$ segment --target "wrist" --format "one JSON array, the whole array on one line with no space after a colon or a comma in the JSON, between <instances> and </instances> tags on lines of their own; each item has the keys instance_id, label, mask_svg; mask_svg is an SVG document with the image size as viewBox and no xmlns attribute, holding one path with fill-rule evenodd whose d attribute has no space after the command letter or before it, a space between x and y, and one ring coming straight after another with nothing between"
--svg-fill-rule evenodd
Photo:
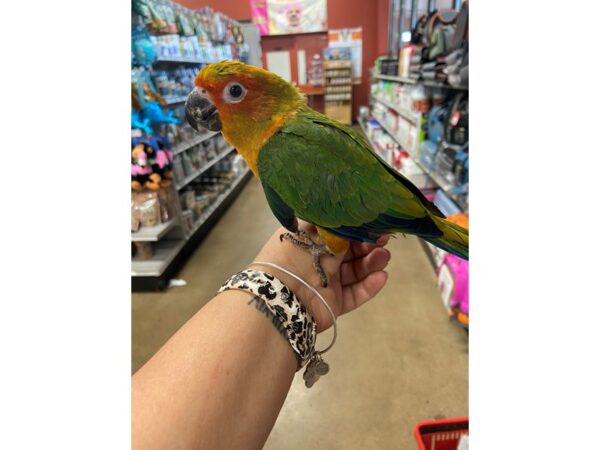
<instances>
[{"instance_id":1,"label":"wrist","mask_svg":"<svg viewBox=\"0 0 600 450\"><path fill-rule=\"evenodd\" d=\"M291 290L299 301L307 310L312 315L313 312L310 308L312 298L314 294L300 282L296 279L283 271L277 268L253 262L251 266L269 274L275 277ZM266 261L280 266L302 278L302 276L296 272L294 267L285 266L276 262L270 261Z\"/></svg>"}]
</instances>

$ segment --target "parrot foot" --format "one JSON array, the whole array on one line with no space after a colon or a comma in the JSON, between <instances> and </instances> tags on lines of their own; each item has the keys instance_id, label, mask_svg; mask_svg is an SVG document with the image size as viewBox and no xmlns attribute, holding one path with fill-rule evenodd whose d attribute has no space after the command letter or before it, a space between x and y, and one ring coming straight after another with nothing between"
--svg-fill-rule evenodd
<instances>
[{"instance_id":1,"label":"parrot foot","mask_svg":"<svg viewBox=\"0 0 600 450\"><path fill-rule=\"evenodd\" d=\"M291 233L287 232L280 235L280 241L289 240L296 246L303 249L311 254L313 267L317 273L319 275L322 287L328 287L328 282L327 277L321 265L320 258L323 255L331 256L332 254L328 249L326 245L318 244L313 241L305 231L299 230L295 235Z\"/></svg>"}]
</instances>

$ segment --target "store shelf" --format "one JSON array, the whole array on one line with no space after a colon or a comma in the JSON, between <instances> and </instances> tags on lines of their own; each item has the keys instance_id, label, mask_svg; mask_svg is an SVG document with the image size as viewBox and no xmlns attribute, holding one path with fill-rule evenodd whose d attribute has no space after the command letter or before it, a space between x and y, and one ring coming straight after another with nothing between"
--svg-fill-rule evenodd
<instances>
[{"instance_id":1,"label":"store shelf","mask_svg":"<svg viewBox=\"0 0 600 450\"><path fill-rule=\"evenodd\" d=\"M382 99L372 94L372 99L393 110L405 119L413 124L413 125L418 126L420 125L421 116L401 109L395 106L389 102Z\"/></svg>"},{"instance_id":2,"label":"store shelf","mask_svg":"<svg viewBox=\"0 0 600 450\"><path fill-rule=\"evenodd\" d=\"M169 96L163 97L167 104L169 105L181 103L185 102L187 98L187 94L186 96Z\"/></svg>"},{"instance_id":3,"label":"store shelf","mask_svg":"<svg viewBox=\"0 0 600 450\"><path fill-rule=\"evenodd\" d=\"M465 212L467 210L467 206L456 194L453 190L453 187L437 173L429 170L424 167L419 161L415 159L415 161L419 167L435 184L439 186L458 207L461 211Z\"/></svg>"},{"instance_id":4,"label":"store shelf","mask_svg":"<svg viewBox=\"0 0 600 450\"><path fill-rule=\"evenodd\" d=\"M458 207L462 211L467 211L467 205L459 198L456 195L453 191L452 186L448 183L438 174L428 170L423 166L421 164L418 159L409 153L412 159L417 165L429 178L433 182L448 195L448 196ZM383 121L376 117L374 117L388 134L405 150L407 148L401 141L389 128ZM358 120L362 130L372 147L377 147L377 144L370 140L366 132L366 130L362 121Z\"/></svg>"},{"instance_id":5,"label":"store shelf","mask_svg":"<svg viewBox=\"0 0 600 450\"><path fill-rule=\"evenodd\" d=\"M233 182L227 191L223 192L202 214L197 220L194 225L194 227L190 234L193 235L207 222L224 201L228 199L232 192L235 191L238 186L242 181L246 177L251 170L247 167Z\"/></svg>"},{"instance_id":6,"label":"store shelf","mask_svg":"<svg viewBox=\"0 0 600 450\"><path fill-rule=\"evenodd\" d=\"M185 244L186 240L162 240L154 245L154 253L151 259L143 261L139 261L134 258L131 265L132 269L132 276L139 277L160 277L169 265L178 254Z\"/></svg>"},{"instance_id":7,"label":"store shelf","mask_svg":"<svg viewBox=\"0 0 600 450\"><path fill-rule=\"evenodd\" d=\"M241 191L245 182L253 175L247 167L242 173L231 185L228 190L216 199L206 212L196 223L192 232L183 240L162 240L154 244L154 255L150 260L144 261L132 260L132 288L133 292L146 291L157 291L165 288L168 284L169 279L175 274L185 259L191 255L201 240L205 237Z\"/></svg>"},{"instance_id":8,"label":"store shelf","mask_svg":"<svg viewBox=\"0 0 600 450\"><path fill-rule=\"evenodd\" d=\"M441 83L427 80L417 80L388 75L374 74L373 78L401 83L408 84L412 84L421 83L426 86L454 90L458 90L469 91L468 87L455 87L448 84Z\"/></svg>"},{"instance_id":9,"label":"store shelf","mask_svg":"<svg viewBox=\"0 0 600 450\"><path fill-rule=\"evenodd\" d=\"M159 241L171 228L177 224L177 219L173 219L169 221L152 227L142 227L136 232L131 232L131 242L148 242Z\"/></svg>"},{"instance_id":10,"label":"store shelf","mask_svg":"<svg viewBox=\"0 0 600 450\"><path fill-rule=\"evenodd\" d=\"M375 142L371 140L367 133L366 128L364 124L364 122L359 119L357 120L360 126L363 133L373 149L380 149L381 151L381 147ZM394 168L396 170L404 176L407 176L399 170L398 169ZM411 159L416 161L414 157L411 157ZM423 170L421 166L419 164L419 169L420 167L422 171ZM381 124L380 120L375 119L380 123ZM386 129L386 132L390 133ZM389 165L392 167L394 166Z\"/></svg>"},{"instance_id":11,"label":"store shelf","mask_svg":"<svg viewBox=\"0 0 600 450\"><path fill-rule=\"evenodd\" d=\"M173 148L173 154L175 155L179 154L188 149L221 133L219 132L208 131L203 134L200 134L185 142L179 144Z\"/></svg>"},{"instance_id":12,"label":"store shelf","mask_svg":"<svg viewBox=\"0 0 600 450\"><path fill-rule=\"evenodd\" d=\"M220 153L217 157L210 161L192 174L188 176L180 183L176 184L177 190L180 190L196 178L201 174L206 171L213 166L219 161L221 160L234 149L231 145L229 147Z\"/></svg>"},{"instance_id":13,"label":"store shelf","mask_svg":"<svg viewBox=\"0 0 600 450\"><path fill-rule=\"evenodd\" d=\"M207 62L195 59L190 58L178 57L159 57L153 62L156 63L179 63L200 64L204 64Z\"/></svg>"},{"instance_id":14,"label":"store shelf","mask_svg":"<svg viewBox=\"0 0 600 450\"><path fill-rule=\"evenodd\" d=\"M357 119L357 121L365 137L373 149L374 148L380 148L378 144L371 140L372 139L368 136L365 124L363 120L359 119Z\"/></svg>"},{"instance_id":15,"label":"store shelf","mask_svg":"<svg viewBox=\"0 0 600 450\"><path fill-rule=\"evenodd\" d=\"M374 74L373 76L374 78L384 80L398 82L408 84L416 84L417 80L407 78L403 78L395 76L378 74Z\"/></svg>"},{"instance_id":16,"label":"store shelf","mask_svg":"<svg viewBox=\"0 0 600 450\"><path fill-rule=\"evenodd\" d=\"M382 119L375 116L372 117L376 120L377 120L384 130L406 151L410 154L411 153L408 149L409 147L394 133L388 125L384 123Z\"/></svg>"}]
</instances>

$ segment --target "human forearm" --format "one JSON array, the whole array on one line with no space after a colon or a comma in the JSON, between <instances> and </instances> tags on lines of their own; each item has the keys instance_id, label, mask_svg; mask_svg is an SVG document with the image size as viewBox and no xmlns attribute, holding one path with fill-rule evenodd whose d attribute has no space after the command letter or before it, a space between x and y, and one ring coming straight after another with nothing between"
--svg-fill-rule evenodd
<instances>
[{"instance_id":1,"label":"human forearm","mask_svg":"<svg viewBox=\"0 0 600 450\"><path fill-rule=\"evenodd\" d=\"M133 376L133 438L134 448L152 449L157 448L261 448L269 433L286 396L296 369L296 359L288 342L273 325L270 318L256 308L261 302L254 302L249 294L237 291L229 291L219 295L192 317L154 357Z\"/></svg>"}]
</instances>

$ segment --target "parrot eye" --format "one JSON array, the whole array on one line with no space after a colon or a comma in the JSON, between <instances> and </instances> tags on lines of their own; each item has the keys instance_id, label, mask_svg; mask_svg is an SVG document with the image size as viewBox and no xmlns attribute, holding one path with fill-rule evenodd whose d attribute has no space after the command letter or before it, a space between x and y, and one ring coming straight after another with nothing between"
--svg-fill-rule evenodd
<instances>
[{"instance_id":1,"label":"parrot eye","mask_svg":"<svg viewBox=\"0 0 600 450\"><path fill-rule=\"evenodd\" d=\"M235 82L230 82L225 88L223 92L223 99L228 103L238 103L242 101L246 94L246 88L239 83Z\"/></svg>"}]
</instances>

